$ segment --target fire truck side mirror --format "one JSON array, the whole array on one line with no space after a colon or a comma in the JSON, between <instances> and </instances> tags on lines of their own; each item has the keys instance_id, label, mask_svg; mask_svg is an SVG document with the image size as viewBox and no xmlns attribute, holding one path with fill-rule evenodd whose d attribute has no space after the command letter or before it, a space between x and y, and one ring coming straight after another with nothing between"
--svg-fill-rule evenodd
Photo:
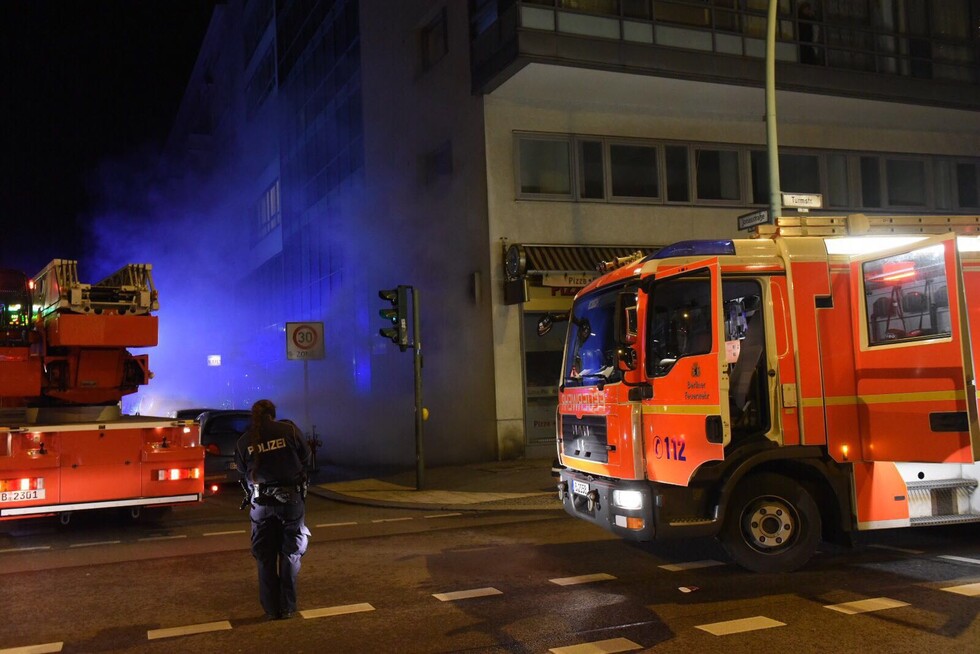
<instances>
[{"instance_id":1,"label":"fire truck side mirror","mask_svg":"<svg viewBox=\"0 0 980 654\"><path fill-rule=\"evenodd\" d=\"M617 345L624 346L629 346L636 343L637 337L637 290L619 292L617 296L614 312L613 328Z\"/></svg>"},{"instance_id":2,"label":"fire truck side mirror","mask_svg":"<svg viewBox=\"0 0 980 654\"><path fill-rule=\"evenodd\" d=\"M622 291L617 295L614 312L613 331L616 340L618 361L624 363L627 370L635 370L637 363L637 353L633 346L637 340L637 290Z\"/></svg>"}]
</instances>

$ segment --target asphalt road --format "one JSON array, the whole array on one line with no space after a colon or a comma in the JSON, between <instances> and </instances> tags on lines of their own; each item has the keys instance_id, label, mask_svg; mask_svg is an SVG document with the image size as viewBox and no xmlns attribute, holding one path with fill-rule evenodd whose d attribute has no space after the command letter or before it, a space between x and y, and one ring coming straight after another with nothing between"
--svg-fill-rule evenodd
<instances>
[{"instance_id":1,"label":"asphalt road","mask_svg":"<svg viewBox=\"0 0 980 654\"><path fill-rule=\"evenodd\" d=\"M254 564L248 552L247 517L238 511L235 494L178 510L158 526L126 525L95 518L62 528L47 522L0 523L0 601L3 608L0 653L17 652L560 652L566 654L624 651L689 652L894 652L975 651L980 640L980 531L975 527L878 532L851 551L826 546L803 570L787 575L756 575L734 567L712 541L646 545L630 545L558 512L432 512L349 506L312 497L308 506L313 540L300 577L300 618L266 623L257 602Z\"/></svg>"}]
</instances>

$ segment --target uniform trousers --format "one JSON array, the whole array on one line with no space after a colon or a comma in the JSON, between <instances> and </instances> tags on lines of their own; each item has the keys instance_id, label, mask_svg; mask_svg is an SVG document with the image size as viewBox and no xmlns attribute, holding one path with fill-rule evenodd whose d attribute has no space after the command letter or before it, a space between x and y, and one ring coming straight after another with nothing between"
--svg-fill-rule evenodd
<instances>
[{"instance_id":1,"label":"uniform trousers","mask_svg":"<svg viewBox=\"0 0 980 654\"><path fill-rule=\"evenodd\" d=\"M288 502L281 503L270 498L271 504L253 504L250 512L251 524L251 551L258 565L259 594L261 606L270 617L278 617L295 612L297 605L296 580L301 566L301 557L306 553L310 532L304 523L305 513L304 501L298 493L292 493Z\"/></svg>"}]
</instances>

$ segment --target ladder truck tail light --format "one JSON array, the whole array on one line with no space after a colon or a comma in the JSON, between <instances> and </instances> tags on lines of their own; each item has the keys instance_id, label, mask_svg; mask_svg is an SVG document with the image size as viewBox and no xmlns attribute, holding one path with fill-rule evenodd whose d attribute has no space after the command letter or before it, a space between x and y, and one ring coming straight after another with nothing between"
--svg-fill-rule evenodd
<instances>
[{"instance_id":1,"label":"ladder truck tail light","mask_svg":"<svg viewBox=\"0 0 980 654\"><path fill-rule=\"evenodd\" d=\"M158 481L177 481L191 479L199 479L201 475L201 468L171 468L165 469L155 470L152 478Z\"/></svg>"},{"instance_id":2,"label":"ladder truck tail light","mask_svg":"<svg viewBox=\"0 0 980 654\"><path fill-rule=\"evenodd\" d=\"M0 479L0 492L28 491L35 490L44 490L44 477L38 477L36 478Z\"/></svg>"}]
</instances>

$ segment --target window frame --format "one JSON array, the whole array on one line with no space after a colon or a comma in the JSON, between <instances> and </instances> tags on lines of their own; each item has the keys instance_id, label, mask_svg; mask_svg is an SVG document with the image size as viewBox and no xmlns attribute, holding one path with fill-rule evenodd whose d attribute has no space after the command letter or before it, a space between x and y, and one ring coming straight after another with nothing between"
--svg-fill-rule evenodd
<instances>
[{"instance_id":1,"label":"window frame","mask_svg":"<svg viewBox=\"0 0 980 654\"><path fill-rule=\"evenodd\" d=\"M768 205L768 197L756 202L753 185L755 181L752 160L754 155L765 152L764 146L757 144L740 144L563 133L515 131L513 135L515 200L551 200L613 204L709 207L763 207ZM816 157L819 191L825 200L823 210L851 212L891 210L904 213L923 212L954 215L977 211L980 207L964 206L960 201L956 176L957 164L973 165L980 187L980 157L940 154L912 154L891 152L792 147L781 149L780 155ZM569 193L534 193L521 191L521 143L532 140L564 143L568 149ZM658 196L652 197L614 195L611 149L615 144L656 149ZM695 156L700 151L734 153L737 159L738 198L730 199L703 198L698 193L698 177ZM887 171L888 161L918 161L923 165L926 202L924 206L899 204L890 202ZM599 143L602 159L602 197L584 197L585 178L581 148L584 143ZM688 200L672 200L668 195L667 148L683 148L687 159L685 170ZM845 167L844 173L846 204L829 204L831 157L841 157ZM949 182L954 190L953 207L937 207L937 182L935 176L943 167L951 171ZM878 205L865 205L863 166L865 159L875 163L874 179L878 187ZM780 189L784 192L798 192L792 189Z\"/></svg>"},{"instance_id":2,"label":"window frame","mask_svg":"<svg viewBox=\"0 0 980 654\"><path fill-rule=\"evenodd\" d=\"M639 204L662 204L664 200L664 152L662 142L642 139L633 139L615 138L604 140L604 171L607 180L605 194L607 202L614 203ZM642 196L614 195L613 182L612 149L614 146L639 147L651 149L655 152L657 196Z\"/></svg>"},{"instance_id":3,"label":"window frame","mask_svg":"<svg viewBox=\"0 0 980 654\"><path fill-rule=\"evenodd\" d=\"M575 147L575 140L573 136L564 134L514 133L514 172L515 198L519 200L562 200L571 201L577 199L577 171L575 163L576 156ZM539 141L561 143L565 143L568 149L568 169L569 189L568 193L542 193L524 192L522 183L521 144L525 141Z\"/></svg>"}]
</instances>

